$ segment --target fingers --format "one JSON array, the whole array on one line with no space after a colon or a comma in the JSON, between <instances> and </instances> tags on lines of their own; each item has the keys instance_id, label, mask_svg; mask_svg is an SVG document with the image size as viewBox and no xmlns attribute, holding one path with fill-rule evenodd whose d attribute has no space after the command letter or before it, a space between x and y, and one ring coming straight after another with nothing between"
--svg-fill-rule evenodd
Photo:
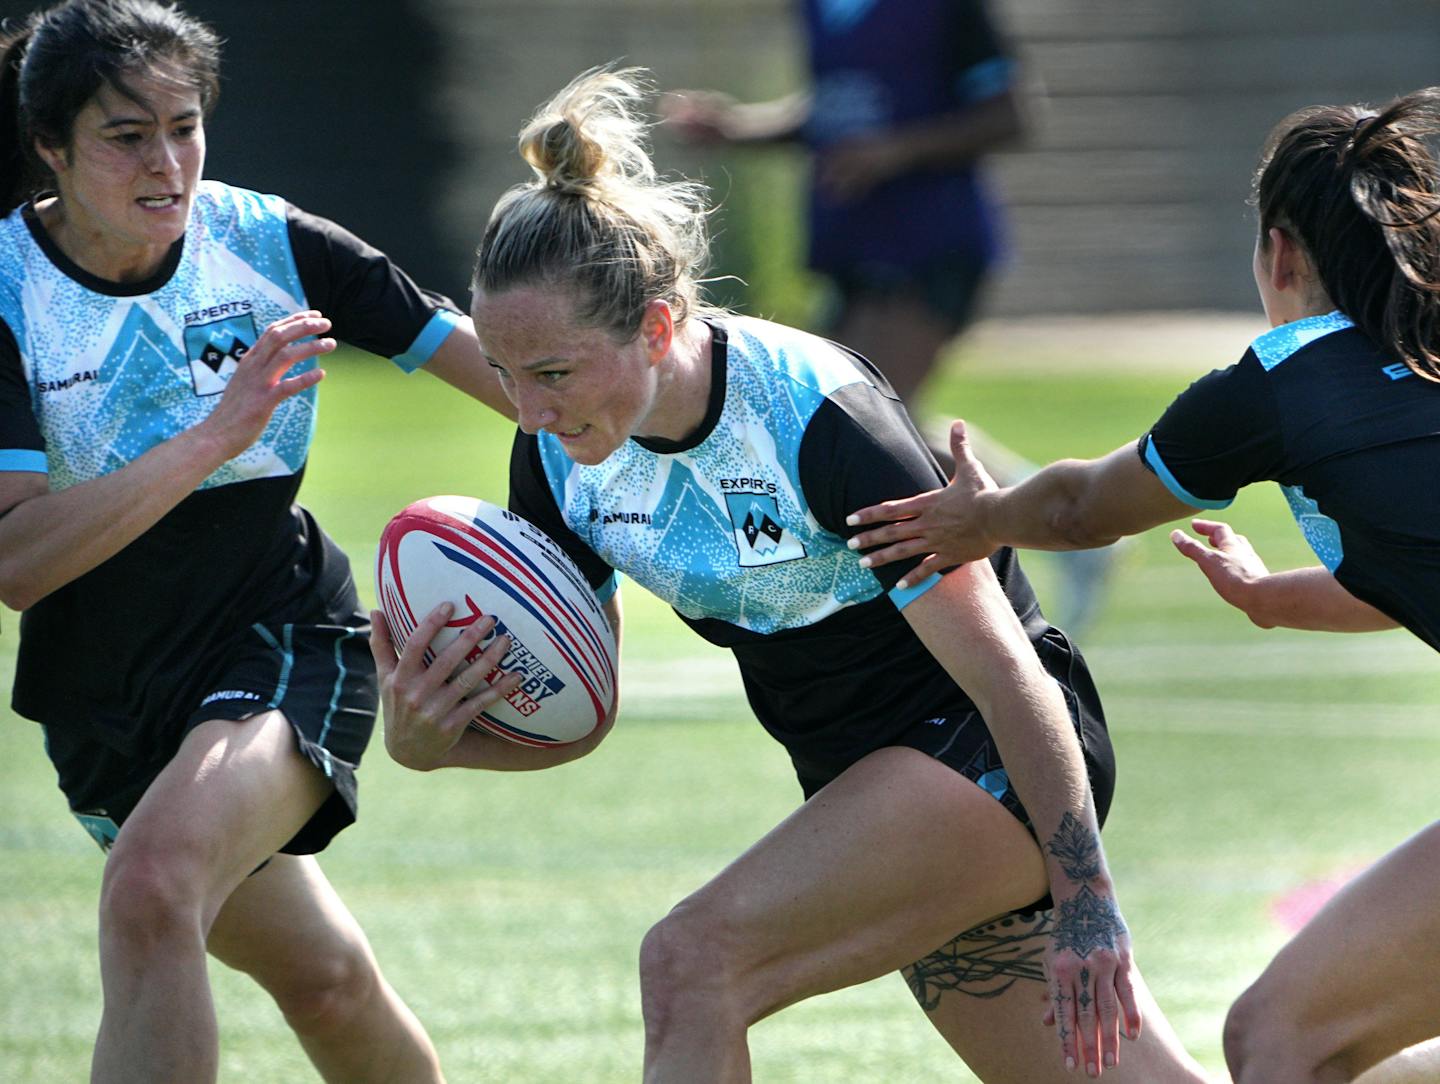
<instances>
[{"instance_id":1,"label":"fingers","mask_svg":"<svg viewBox=\"0 0 1440 1084\"><path fill-rule=\"evenodd\" d=\"M1119 1038L1119 1002L1113 981L1097 982L1094 994L1097 1017L1098 1042L1096 1052L1097 1059L1102 1067L1109 1070L1117 1065L1120 1057Z\"/></svg>"},{"instance_id":2,"label":"fingers","mask_svg":"<svg viewBox=\"0 0 1440 1084\"><path fill-rule=\"evenodd\" d=\"M276 379L295 365L314 357L331 352L338 346L335 339L323 336L332 326L328 318L313 310L294 314L280 319L269 325L246 357L260 362L272 379Z\"/></svg>"},{"instance_id":3,"label":"fingers","mask_svg":"<svg viewBox=\"0 0 1440 1084\"><path fill-rule=\"evenodd\" d=\"M1080 1061L1077 1045L1077 1027L1075 999L1065 983L1052 976L1050 1001L1051 1005L1050 1014L1054 1021L1062 1049L1062 1055L1067 1071L1073 1071Z\"/></svg>"},{"instance_id":4,"label":"fingers","mask_svg":"<svg viewBox=\"0 0 1440 1084\"><path fill-rule=\"evenodd\" d=\"M868 553L860 558L859 563L862 568L872 568L919 555L929 555L933 547L923 539L910 538Z\"/></svg>"},{"instance_id":5,"label":"fingers","mask_svg":"<svg viewBox=\"0 0 1440 1084\"><path fill-rule=\"evenodd\" d=\"M859 526L875 523L891 523L912 518L922 513L933 503L936 490L913 497L888 501L861 509L847 517L847 526ZM865 541L876 532L870 532L852 539L851 548L864 548L888 539L876 537L875 542ZM900 531L891 528L894 537L900 537Z\"/></svg>"},{"instance_id":6,"label":"fingers","mask_svg":"<svg viewBox=\"0 0 1440 1084\"><path fill-rule=\"evenodd\" d=\"M1100 1061L1097 1039L1098 1022L1096 1000L1090 967L1082 967L1076 979L1073 995L1075 1008L1077 1064L1083 1064L1089 1076L1098 1076Z\"/></svg>"},{"instance_id":7,"label":"fingers","mask_svg":"<svg viewBox=\"0 0 1440 1084\"><path fill-rule=\"evenodd\" d=\"M1125 1024L1125 1036L1131 1041L1138 1041L1143 1030L1143 1018L1136 992L1128 968L1122 968L1116 975L1115 987Z\"/></svg>"},{"instance_id":8,"label":"fingers","mask_svg":"<svg viewBox=\"0 0 1440 1084\"><path fill-rule=\"evenodd\" d=\"M369 644L376 663L378 677L382 682L395 670L397 655L384 613L379 610L370 610L371 627Z\"/></svg>"},{"instance_id":9,"label":"fingers","mask_svg":"<svg viewBox=\"0 0 1440 1084\"><path fill-rule=\"evenodd\" d=\"M932 554L928 556L918 565L897 582L897 587L901 590L906 590L923 582L931 576L940 574L949 566L949 562L937 555Z\"/></svg>"}]
</instances>

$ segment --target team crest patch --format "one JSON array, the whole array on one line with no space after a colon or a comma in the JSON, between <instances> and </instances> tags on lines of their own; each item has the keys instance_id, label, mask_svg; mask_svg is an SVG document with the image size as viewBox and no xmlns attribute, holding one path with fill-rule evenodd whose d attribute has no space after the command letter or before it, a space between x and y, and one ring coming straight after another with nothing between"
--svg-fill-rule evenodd
<instances>
[{"instance_id":1,"label":"team crest patch","mask_svg":"<svg viewBox=\"0 0 1440 1084\"><path fill-rule=\"evenodd\" d=\"M200 397L223 393L241 357L255 344L257 337L253 316L247 312L207 323L188 326L184 329L184 342L195 394Z\"/></svg>"},{"instance_id":2,"label":"team crest patch","mask_svg":"<svg viewBox=\"0 0 1440 1084\"><path fill-rule=\"evenodd\" d=\"M803 558L807 555L803 544L784 528L776 497L766 494L724 493L741 567L754 567L782 563Z\"/></svg>"}]
</instances>

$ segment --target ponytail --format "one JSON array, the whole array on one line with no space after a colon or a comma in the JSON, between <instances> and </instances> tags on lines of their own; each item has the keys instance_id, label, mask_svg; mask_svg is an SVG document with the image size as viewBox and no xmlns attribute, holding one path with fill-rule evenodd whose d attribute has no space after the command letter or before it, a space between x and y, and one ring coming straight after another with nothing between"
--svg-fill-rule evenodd
<instances>
[{"instance_id":1,"label":"ponytail","mask_svg":"<svg viewBox=\"0 0 1440 1084\"><path fill-rule=\"evenodd\" d=\"M1440 167L1432 145L1440 132L1440 87L1428 87L1396 100L1377 111L1355 106L1311 108L1289 116L1271 133L1255 183L1262 243L1272 225L1287 229L1304 245L1332 302L1375 342L1393 351L1417 376L1440 383Z\"/></svg>"}]
</instances>

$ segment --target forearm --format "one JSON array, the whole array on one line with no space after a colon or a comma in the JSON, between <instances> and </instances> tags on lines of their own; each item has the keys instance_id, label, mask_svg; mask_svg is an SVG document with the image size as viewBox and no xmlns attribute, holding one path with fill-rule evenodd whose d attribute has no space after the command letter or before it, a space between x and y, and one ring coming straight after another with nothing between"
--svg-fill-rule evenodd
<instances>
[{"instance_id":1,"label":"forearm","mask_svg":"<svg viewBox=\"0 0 1440 1084\"><path fill-rule=\"evenodd\" d=\"M522 745L474 727L467 729L445 758L436 768L449 767L511 772L543 770L576 760L591 753L603 739L613 723L613 717L586 738L566 745L541 748Z\"/></svg>"},{"instance_id":2,"label":"forearm","mask_svg":"<svg viewBox=\"0 0 1440 1084\"><path fill-rule=\"evenodd\" d=\"M486 362L482 354L471 322L467 317L455 328L423 367L424 371L433 375L513 421L518 417L515 407L501 387L497 370Z\"/></svg>"},{"instance_id":3,"label":"forearm","mask_svg":"<svg viewBox=\"0 0 1440 1084\"><path fill-rule=\"evenodd\" d=\"M148 530L231 457L223 443L201 426L186 431L154 448L119 470L56 492L39 495L19 503L0 518L0 597L11 608L22 610L109 559Z\"/></svg>"},{"instance_id":4,"label":"forearm","mask_svg":"<svg viewBox=\"0 0 1440 1084\"><path fill-rule=\"evenodd\" d=\"M1092 548L1114 543L1124 533L1110 524L1099 513L1091 478L1098 461L1062 460L1051 464L1013 487L978 493L975 499L980 531L996 545L1046 550L1070 550Z\"/></svg>"},{"instance_id":5,"label":"forearm","mask_svg":"<svg viewBox=\"0 0 1440 1084\"><path fill-rule=\"evenodd\" d=\"M1082 752L1059 686L1036 665L1032 675L1019 678L1003 690L982 709L1013 788L1028 812L1036 836L1041 844L1052 894L1057 901L1088 889L1091 893L1109 895L1114 891L1100 844L1099 825Z\"/></svg>"},{"instance_id":6,"label":"forearm","mask_svg":"<svg viewBox=\"0 0 1440 1084\"><path fill-rule=\"evenodd\" d=\"M1257 626L1264 628L1282 627L1316 631L1343 632L1362 632L1379 631L1398 627L1398 622L1351 594L1321 565L1262 576L1246 586L1244 596L1235 603Z\"/></svg>"},{"instance_id":7,"label":"forearm","mask_svg":"<svg viewBox=\"0 0 1440 1084\"><path fill-rule=\"evenodd\" d=\"M798 139L810 114L811 97L807 92L798 92L778 99L753 103L734 103L726 112L721 127L725 141L740 144L769 144L789 142Z\"/></svg>"},{"instance_id":8,"label":"forearm","mask_svg":"<svg viewBox=\"0 0 1440 1084\"><path fill-rule=\"evenodd\" d=\"M902 172L963 167L989 153L1018 143L1024 130L1016 98L1008 91L962 111L936 116L894 128L886 135L899 161Z\"/></svg>"}]
</instances>

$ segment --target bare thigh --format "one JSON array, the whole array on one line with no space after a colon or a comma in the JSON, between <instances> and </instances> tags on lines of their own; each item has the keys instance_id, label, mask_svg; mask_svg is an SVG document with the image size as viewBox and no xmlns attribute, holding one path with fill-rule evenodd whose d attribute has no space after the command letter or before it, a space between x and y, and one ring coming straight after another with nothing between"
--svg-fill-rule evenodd
<instances>
[{"instance_id":1,"label":"bare thigh","mask_svg":"<svg viewBox=\"0 0 1440 1084\"><path fill-rule=\"evenodd\" d=\"M796 1001L902 969L954 941L958 934L1032 903L1047 890L1041 851L1025 827L977 785L914 749L887 748L870 755L846 771L676 909L678 922L694 921L734 976L749 1023ZM986 985L987 998L961 993L932 968L933 1002L927 1016L968 1064L988 1082L1036 1083L1076 1079L1063 1069L1058 1038L1041 1023L1046 989L1032 950L1043 949L1043 933L1021 948L1032 955ZM1141 1041L1126 1047L1116 1081L1197 1081L1204 1078L1182 1055L1148 995L1150 1015Z\"/></svg>"},{"instance_id":2,"label":"bare thigh","mask_svg":"<svg viewBox=\"0 0 1440 1084\"><path fill-rule=\"evenodd\" d=\"M1251 1009L1250 1026L1260 1033L1270 1030L1293 1031L1287 1041L1353 1076L1398 1051L1440 1034L1440 1014L1435 1005L1436 976L1440 974L1440 826L1438 822L1405 842L1344 888L1286 945L1237 1007Z\"/></svg>"},{"instance_id":3,"label":"bare thigh","mask_svg":"<svg viewBox=\"0 0 1440 1084\"><path fill-rule=\"evenodd\" d=\"M201 901L202 918L206 927L235 887L292 837L321 804L332 788L320 771L300 754L291 726L279 712L270 711L243 721L213 720L194 728L120 829L106 865L106 884L139 869L142 875L180 878L188 895Z\"/></svg>"}]
</instances>

